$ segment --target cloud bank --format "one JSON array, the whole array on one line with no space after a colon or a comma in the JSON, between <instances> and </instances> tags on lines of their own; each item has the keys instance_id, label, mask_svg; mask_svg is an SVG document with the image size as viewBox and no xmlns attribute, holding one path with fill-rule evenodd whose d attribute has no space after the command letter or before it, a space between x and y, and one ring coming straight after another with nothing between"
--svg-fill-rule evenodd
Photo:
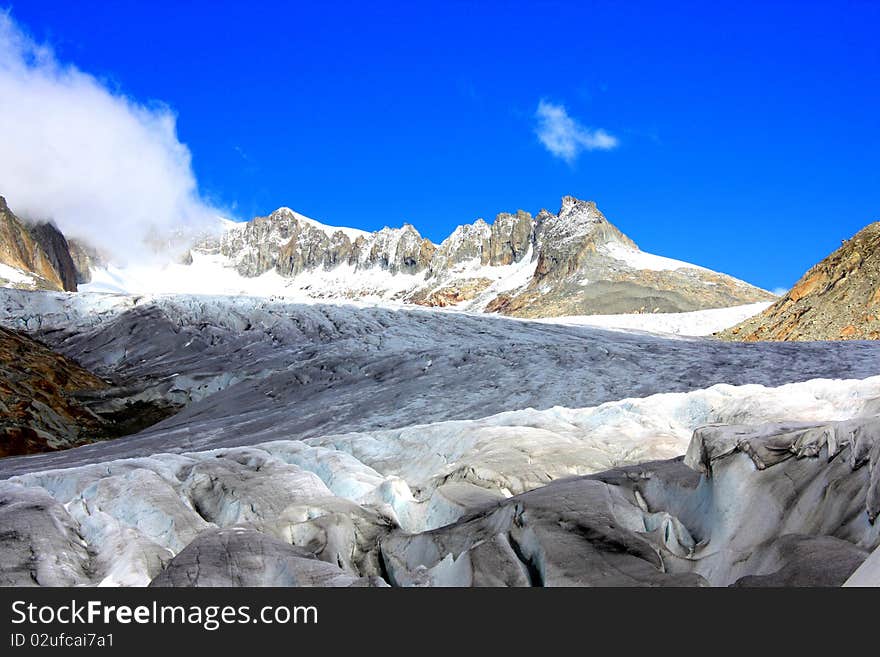
<instances>
[{"instance_id":1,"label":"cloud bank","mask_svg":"<svg viewBox=\"0 0 880 657\"><path fill-rule=\"evenodd\" d=\"M583 150L610 150L618 146L618 139L601 129L590 129L583 126L573 118L569 116L564 106L541 100L535 114L537 121L536 133L540 141L551 154L572 164Z\"/></svg>"},{"instance_id":2,"label":"cloud bank","mask_svg":"<svg viewBox=\"0 0 880 657\"><path fill-rule=\"evenodd\" d=\"M188 148L177 138L175 114L165 106L149 107L112 91L93 76L58 61L50 48L35 42L17 26L8 13L0 11L0 191L13 210L24 218L53 220L66 235L84 239L122 262L143 257L151 249L144 249L145 242L175 234L195 234L215 225L219 212L200 197Z\"/></svg>"}]
</instances>

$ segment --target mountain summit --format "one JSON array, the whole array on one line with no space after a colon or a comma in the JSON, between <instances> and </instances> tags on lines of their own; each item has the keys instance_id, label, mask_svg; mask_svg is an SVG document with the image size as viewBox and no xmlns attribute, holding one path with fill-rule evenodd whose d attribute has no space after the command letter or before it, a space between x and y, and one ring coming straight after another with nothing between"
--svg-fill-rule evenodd
<instances>
[{"instance_id":1,"label":"mountain summit","mask_svg":"<svg viewBox=\"0 0 880 657\"><path fill-rule=\"evenodd\" d=\"M359 230L326 226L284 207L246 223L230 225L219 239L207 240L193 249L190 261L232 268L245 279L275 274L286 282L287 292L300 292L311 298L378 298L430 306L450 306L526 317L643 312L677 312L730 306L773 299L771 294L733 278L691 264L641 252L634 242L608 221L593 202L565 196L556 215L544 209L534 219L528 212L499 213L491 225L482 219L458 227L439 245L425 238L410 224L369 233Z\"/></svg>"}]
</instances>

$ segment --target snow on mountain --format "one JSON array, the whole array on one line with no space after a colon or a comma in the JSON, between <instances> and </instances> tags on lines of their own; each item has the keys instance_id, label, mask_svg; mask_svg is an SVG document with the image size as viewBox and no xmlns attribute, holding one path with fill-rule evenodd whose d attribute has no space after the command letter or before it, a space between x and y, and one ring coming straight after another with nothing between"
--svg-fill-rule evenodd
<instances>
[{"instance_id":1,"label":"snow on mountain","mask_svg":"<svg viewBox=\"0 0 880 657\"><path fill-rule=\"evenodd\" d=\"M32 289L36 289L38 284L37 277L30 272L2 263L0 263L0 278L15 287L23 287Z\"/></svg>"},{"instance_id":2,"label":"snow on mountain","mask_svg":"<svg viewBox=\"0 0 880 657\"><path fill-rule=\"evenodd\" d=\"M619 242L611 242L599 246L600 252L634 269L653 271L673 271L679 269L696 269L704 271L711 271L702 267L686 262L644 252L634 246L630 246Z\"/></svg>"},{"instance_id":3,"label":"snow on mountain","mask_svg":"<svg viewBox=\"0 0 880 657\"><path fill-rule=\"evenodd\" d=\"M412 224L371 232L328 226L284 207L246 223L224 222L220 235L202 240L190 250L182 265L106 267L96 270L84 291L281 295L303 300L359 299L372 302L392 302L530 317L658 312L667 313L733 306L772 299L770 293L698 266L643 252L604 217L595 204L564 196L558 215L542 210L534 220L527 212L500 213L491 225L481 219L458 227L439 245L423 238Z\"/></svg>"},{"instance_id":4,"label":"snow on mountain","mask_svg":"<svg viewBox=\"0 0 880 657\"><path fill-rule=\"evenodd\" d=\"M369 232L358 229L345 227L329 226L294 211L286 207L282 207L275 212L287 213L291 214L298 221L309 225L321 231L330 236L338 232L341 232L353 241L360 237L368 238ZM241 224L236 225L241 227Z\"/></svg>"}]
</instances>

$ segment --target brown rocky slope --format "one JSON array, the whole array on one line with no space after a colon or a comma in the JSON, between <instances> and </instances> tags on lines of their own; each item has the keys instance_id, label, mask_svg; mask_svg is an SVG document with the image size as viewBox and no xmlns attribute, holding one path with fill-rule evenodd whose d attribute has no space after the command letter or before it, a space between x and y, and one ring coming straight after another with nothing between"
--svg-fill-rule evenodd
<instances>
[{"instance_id":1,"label":"brown rocky slope","mask_svg":"<svg viewBox=\"0 0 880 657\"><path fill-rule=\"evenodd\" d=\"M76 291L78 283L87 281L88 263L78 265L74 257L75 248L51 222L25 222L12 212L4 197L0 195L0 264L5 266L0 272L0 285L29 289Z\"/></svg>"},{"instance_id":2,"label":"brown rocky slope","mask_svg":"<svg viewBox=\"0 0 880 657\"><path fill-rule=\"evenodd\" d=\"M172 403L150 402L139 399L126 388L116 387L89 372L73 361L21 333L0 327L0 457L53 451L133 433L174 413L180 407Z\"/></svg>"},{"instance_id":3,"label":"brown rocky slope","mask_svg":"<svg viewBox=\"0 0 880 657\"><path fill-rule=\"evenodd\" d=\"M880 221L865 227L833 253L809 270L790 291L762 313L718 334L723 339L746 341L770 340L777 341L880 339Z\"/></svg>"}]
</instances>

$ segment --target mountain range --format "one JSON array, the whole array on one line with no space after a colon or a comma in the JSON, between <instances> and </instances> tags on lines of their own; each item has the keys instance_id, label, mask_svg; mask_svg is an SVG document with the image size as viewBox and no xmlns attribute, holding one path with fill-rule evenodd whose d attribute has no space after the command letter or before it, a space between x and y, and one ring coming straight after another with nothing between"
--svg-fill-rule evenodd
<instances>
[{"instance_id":1,"label":"mountain range","mask_svg":"<svg viewBox=\"0 0 880 657\"><path fill-rule=\"evenodd\" d=\"M687 263L643 252L599 211L595 203L565 196L556 215L544 209L534 217L525 211L498 214L492 225L481 219L458 227L438 245L423 237L412 224L372 232L327 226L286 208L244 223L221 220L210 235L188 246L176 247L185 254L166 266L114 266L111 253L104 262L77 240L68 240L50 223L25 224L3 204L6 230L0 255L8 285L25 288L75 290L79 284L92 291L131 292L196 292L274 294L312 299L377 300L530 317L626 313L667 313L733 306L775 299L770 293L729 276ZM13 248L24 241L27 248Z\"/></svg>"},{"instance_id":2,"label":"mountain range","mask_svg":"<svg viewBox=\"0 0 880 657\"><path fill-rule=\"evenodd\" d=\"M283 297L299 301L344 301L417 305L531 318L682 313L737 307L743 310L727 327L751 313L759 313L715 335L725 340L773 340L880 339L880 222L869 225L806 273L791 290L780 297L732 277L684 262L644 252L600 212L595 203L565 196L557 213L542 210L534 217L526 211L498 214L491 225L482 219L458 227L439 245L423 237L412 224L371 232L325 225L285 207L247 222L222 220L202 232L154 240L151 249L163 248L174 256L162 262L120 264L79 239L67 239L52 222L20 220L0 196L0 285L23 289L149 294L158 293L236 294Z\"/></svg>"}]
</instances>

